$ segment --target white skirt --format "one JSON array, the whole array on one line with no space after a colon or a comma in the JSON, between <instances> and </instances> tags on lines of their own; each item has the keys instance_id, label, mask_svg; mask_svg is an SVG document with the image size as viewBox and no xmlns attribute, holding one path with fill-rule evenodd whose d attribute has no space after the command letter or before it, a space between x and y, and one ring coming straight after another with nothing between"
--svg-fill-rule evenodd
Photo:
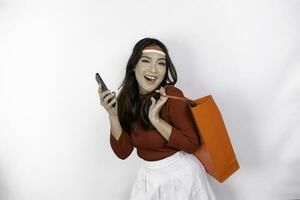
<instances>
[{"instance_id":1,"label":"white skirt","mask_svg":"<svg viewBox=\"0 0 300 200\"><path fill-rule=\"evenodd\" d=\"M148 161L141 159L141 165L138 172L137 177L133 184L129 200L215 200L216 198L208 180L206 172L202 164L195 155L187 153L183 151L179 151L172 155L159 161Z\"/></svg>"}]
</instances>

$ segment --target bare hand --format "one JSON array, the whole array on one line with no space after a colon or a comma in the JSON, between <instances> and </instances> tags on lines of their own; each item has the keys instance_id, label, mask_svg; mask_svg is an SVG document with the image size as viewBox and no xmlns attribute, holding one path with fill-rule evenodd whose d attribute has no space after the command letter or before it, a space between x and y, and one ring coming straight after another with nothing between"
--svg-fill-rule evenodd
<instances>
[{"instance_id":1,"label":"bare hand","mask_svg":"<svg viewBox=\"0 0 300 200\"><path fill-rule=\"evenodd\" d=\"M160 98L156 101L154 97L151 97L151 104L149 108L149 116L148 116L151 123L154 124L155 121L159 120L159 114L162 107L167 100L169 98L166 96L165 89L166 88L162 87L158 90L155 90L155 92L159 92L161 96L160 97Z\"/></svg>"},{"instance_id":2,"label":"bare hand","mask_svg":"<svg viewBox=\"0 0 300 200\"><path fill-rule=\"evenodd\" d=\"M107 90L102 92L101 84L99 84L98 92L99 94L100 99L100 103L106 110L109 114L111 116L118 116L117 108L117 100L116 93L114 92L110 93L110 90ZM116 104L114 107L112 106L115 102ZM108 104L108 99L109 101L111 98L111 100Z\"/></svg>"}]
</instances>

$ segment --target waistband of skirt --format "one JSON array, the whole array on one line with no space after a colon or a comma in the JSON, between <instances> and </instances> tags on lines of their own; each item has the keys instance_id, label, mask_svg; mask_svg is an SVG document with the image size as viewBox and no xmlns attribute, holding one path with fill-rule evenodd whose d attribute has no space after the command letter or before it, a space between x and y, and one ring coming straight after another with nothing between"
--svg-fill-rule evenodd
<instances>
[{"instance_id":1,"label":"waistband of skirt","mask_svg":"<svg viewBox=\"0 0 300 200\"><path fill-rule=\"evenodd\" d=\"M143 166L150 169L155 169L159 168L166 167L173 164L174 163L179 159L182 153L182 151L179 151L174 154L168 157L164 158L160 160L154 161L147 161L142 159L141 163L142 165Z\"/></svg>"}]
</instances>

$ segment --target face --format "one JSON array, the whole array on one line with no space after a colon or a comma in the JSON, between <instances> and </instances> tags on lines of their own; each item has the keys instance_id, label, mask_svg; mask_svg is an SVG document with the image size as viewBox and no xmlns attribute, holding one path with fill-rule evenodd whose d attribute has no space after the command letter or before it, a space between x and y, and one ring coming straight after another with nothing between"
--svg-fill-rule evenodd
<instances>
[{"instance_id":1,"label":"face","mask_svg":"<svg viewBox=\"0 0 300 200\"><path fill-rule=\"evenodd\" d=\"M135 68L135 76L139 86L139 93L143 95L151 92L155 90L160 84L164 78L167 69L165 55L163 55L156 53L149 52L147 53L142 53L141 57L138 62Z\"/></svg>"}]
</instances>

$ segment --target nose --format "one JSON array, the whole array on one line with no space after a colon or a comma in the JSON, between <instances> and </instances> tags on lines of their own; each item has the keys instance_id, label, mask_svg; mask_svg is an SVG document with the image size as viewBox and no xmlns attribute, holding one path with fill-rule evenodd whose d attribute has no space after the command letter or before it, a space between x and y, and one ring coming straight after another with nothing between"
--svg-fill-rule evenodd
<instances>
[{"instance_id":1,"label":"nose","mask_svg":"<svg viewBox=\"0 0 300 200\"><path fill-rule=\"evenodd\" d=\"M157 67L155 63L154 62L151 66L150 71L153 72L158 72Z\"/></svg>"}]
</instances>

